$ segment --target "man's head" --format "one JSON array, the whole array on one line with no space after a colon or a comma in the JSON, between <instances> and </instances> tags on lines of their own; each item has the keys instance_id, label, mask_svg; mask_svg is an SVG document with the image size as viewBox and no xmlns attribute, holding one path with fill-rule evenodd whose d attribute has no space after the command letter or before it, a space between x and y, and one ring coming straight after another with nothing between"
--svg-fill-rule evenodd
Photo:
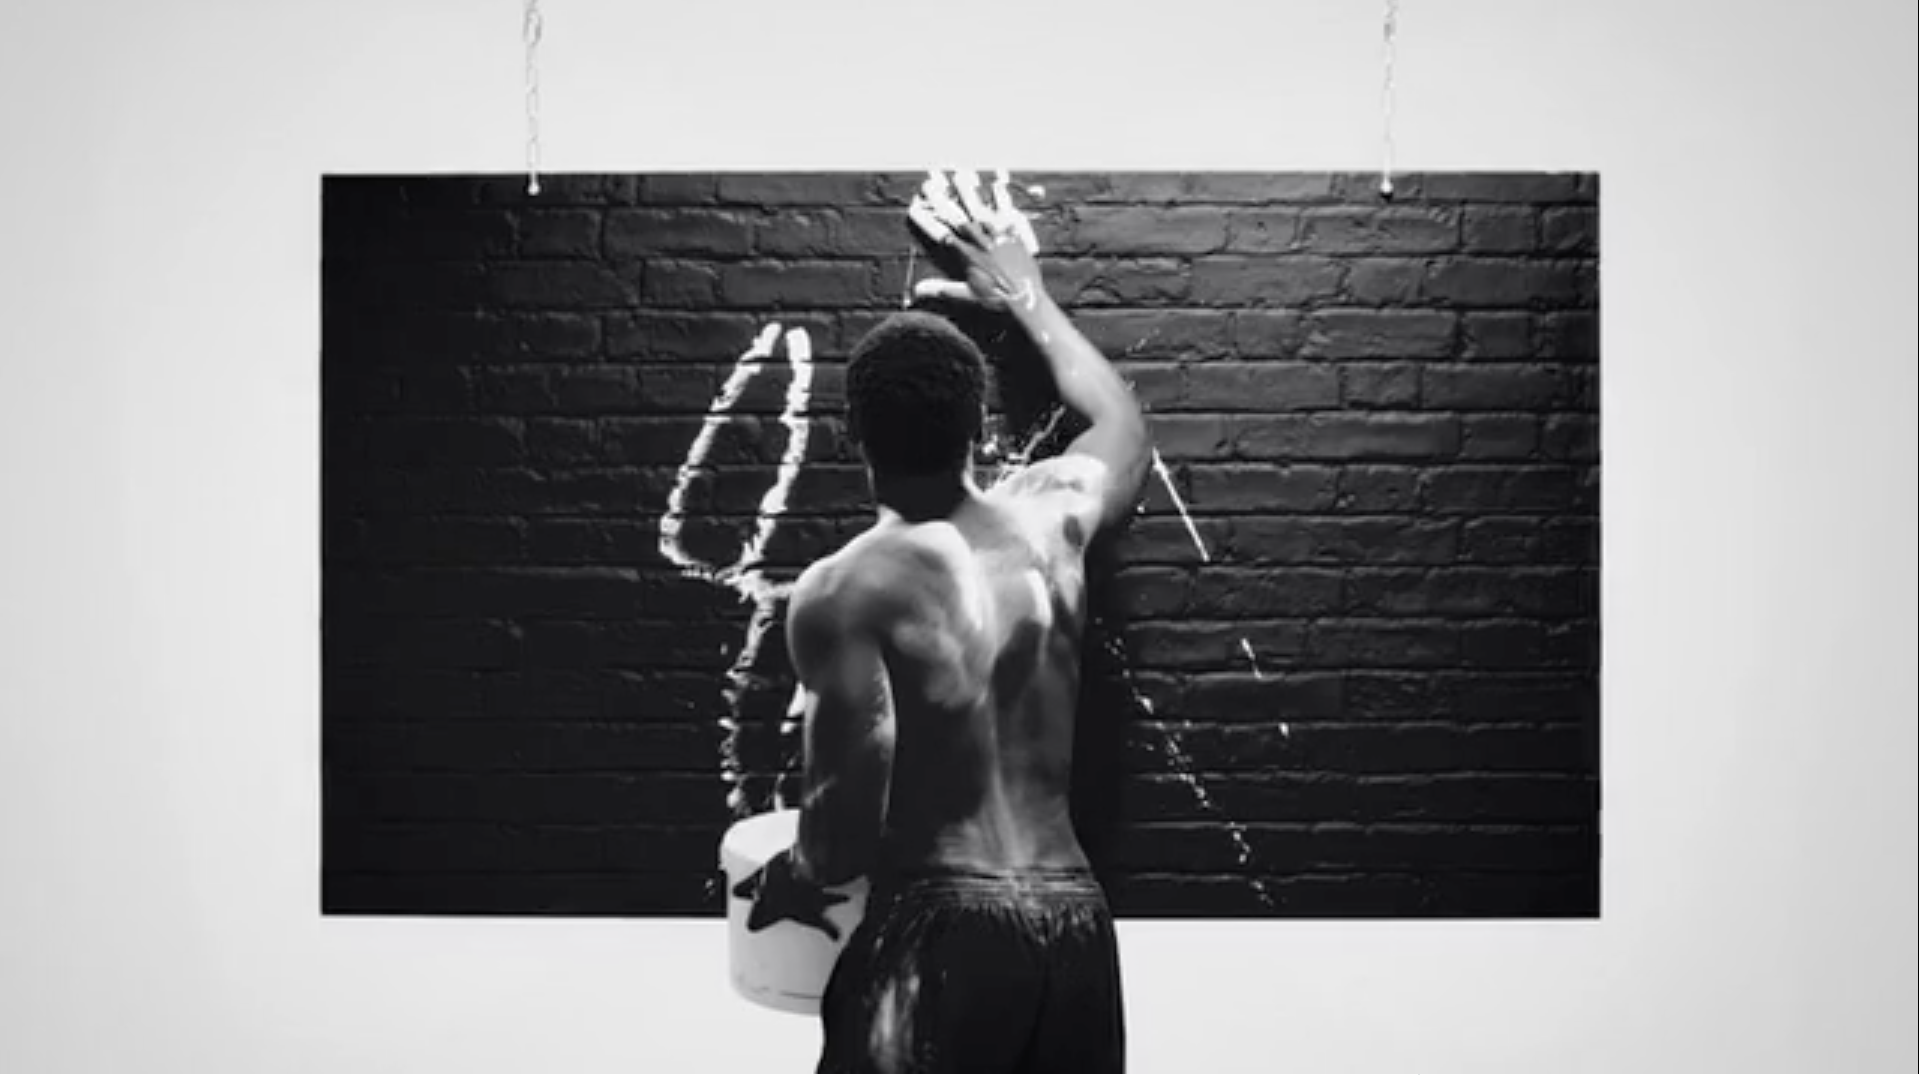
<instances>
[{"instance_id":1,"label":"man's head","mask_svg":"<svg viewBox=\"0 0 1919 1075\"><path fill-rule=\"evenodd\" d=\"M874 328L854 347L847 373L848 424L850 433L860 444L867 462L876 474L892 477L933 476L964 469L982 430L988 379L985 359L978 347L951 322L930 313L911 311L893 315Z\"/></svg>"}]
</instances>

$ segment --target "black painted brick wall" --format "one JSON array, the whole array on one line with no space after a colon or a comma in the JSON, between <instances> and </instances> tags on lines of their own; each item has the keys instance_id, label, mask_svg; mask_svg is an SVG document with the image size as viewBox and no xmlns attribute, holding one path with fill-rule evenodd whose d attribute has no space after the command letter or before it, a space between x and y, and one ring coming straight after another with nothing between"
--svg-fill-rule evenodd
<instances>
[{"instance_id":1,"label":"black painted brick wall","mask_svg":"<svg viewBox=\"0 0 1919 1075\"><path fill-rule=\"evenodd\" d=\"M1124 915L1584 916L1598 913L1598 276L1597 177L1567 174L1405 176L1388 204L1363 174L1024 175L1053 293L1135 381L1165 460L1215 561L1204 567L1165 490L1151 486L1140 517L1098 557L1099 612L1081 715L1083 829ZM747 342L768 321L810 330L818 359L813 447L769 555L784 578L867 523L864 477L837 427L843 357L862 332L899 303L910 266L901 210L917 175L556 176L533 198L520 178L329 178L324 185L323 469L324 907L333 912L636 914L716 912L715 845L730 815L719 776L723 677L752 609L724 589L677 574L658 553L656 523L701 416ZM783 374L758 377L693 494L693 539L721 560L737 551L783 446ZM757 667L740 752L761 805L787 752L772 730L791 688L776 628ZM1006 371L1008 424L1020 433L1045 409L997 353ZM1168 753L1169 733L1207 796L1197 796Z\"/></svg>"}]
</instances>

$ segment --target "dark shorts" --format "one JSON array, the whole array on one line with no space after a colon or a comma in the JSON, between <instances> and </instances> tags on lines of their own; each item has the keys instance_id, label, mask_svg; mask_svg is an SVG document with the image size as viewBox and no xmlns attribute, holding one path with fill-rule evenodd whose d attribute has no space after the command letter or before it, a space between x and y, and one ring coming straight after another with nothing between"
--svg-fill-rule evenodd
<instances>
[{"instance_id":1,"label":"dark shorts","mask_svg":"<svg viewBox=\"0 0 1919 1075\"><path fill-rule=\"evenodd\" d=\"M1098 882L1085 871L1029 871L1016 874L924 873L875 881L866 912L833 970L821 1003L824 1041L818 1072L1124 1072L1124 1021L1116 939L1110 907Z\"/></svg>"}]
</instances>

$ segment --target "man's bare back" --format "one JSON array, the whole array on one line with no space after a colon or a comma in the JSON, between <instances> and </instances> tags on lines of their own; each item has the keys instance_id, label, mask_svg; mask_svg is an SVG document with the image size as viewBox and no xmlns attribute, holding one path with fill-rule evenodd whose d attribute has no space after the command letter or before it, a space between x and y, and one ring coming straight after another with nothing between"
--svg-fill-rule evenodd
<instances>
[{"instance_id":1,"label":"man's bare back","mask_svg":"<svg viewBox=\"0 0 1919 1075\"><path fill-rule=\"evenodd\" d=\"M866 461L880 518L874 527L803 573L789 601L786 630L804 736L804 786L796 847L767 864L753 917L762 927L788 918L834 932L824 915L833 887L864 876L873 883L864 916L843 947L821 1000L823 1039L819 1071L1122 1071L1125 1060L1123 1003L1112 911L1073 830L1069 798L1085 607L1084 550L1095 536L1132 514L1151 455L1144 419L1128 385L1047 294L1017 221L971 197L943 197L937 177L908 217L947 279L919 282L915 294L964 299L1008 314L1045 362L1063 403L1089 421L1067 450L982 492L971 472L985 414L987 361L951 322L916 310L891 316L862 337L846 365L847 425Z\"/></svg>"},{"instance_id":2,"label":"man's bare back","mask_svg":"<svg viewBox=\"0 0 1919 1075\"><path fill-rule=\"evenodd\" d=\"M946 866L991 871L1036 868L1080 868L1087 864L1071 823L1069 793L1085 602L1083 552L1078 525L1046 494L1059 486L1062 462L1048 460L969 500L943 519L913 524L892 513L837 553L808 569L795 600L834 603L878 641L889 681L896 735L885 839L888 857L904 866Z\"/></svg>"}]
</instances>

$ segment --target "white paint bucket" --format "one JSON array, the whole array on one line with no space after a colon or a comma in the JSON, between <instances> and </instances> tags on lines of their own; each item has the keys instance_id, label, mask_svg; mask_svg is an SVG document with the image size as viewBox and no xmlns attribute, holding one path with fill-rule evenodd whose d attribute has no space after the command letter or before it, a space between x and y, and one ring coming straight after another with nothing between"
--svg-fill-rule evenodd
<instances>
[{"instance_id":1,"label":"white paint bucket","mask_svg":"<svg viewBox=\"0 0 1919 1075\"><path fill-rule=\"evenodd\" d=\"M774 1010L807 1015L816 1014L830 973L844 943L863 915L868 885L864 878L832 890L847 895L850 899L829 909L826 916L841 930L838 942L813 927L786 920L756 932L746 928L753 901L735 894L735 889L776 855L794 845L798 834L798 810L778 810L741 820L729 828L720 845L721 866L725 874L730 979L736 991L749 1000Z\"/></svg>"}]
</instances>

